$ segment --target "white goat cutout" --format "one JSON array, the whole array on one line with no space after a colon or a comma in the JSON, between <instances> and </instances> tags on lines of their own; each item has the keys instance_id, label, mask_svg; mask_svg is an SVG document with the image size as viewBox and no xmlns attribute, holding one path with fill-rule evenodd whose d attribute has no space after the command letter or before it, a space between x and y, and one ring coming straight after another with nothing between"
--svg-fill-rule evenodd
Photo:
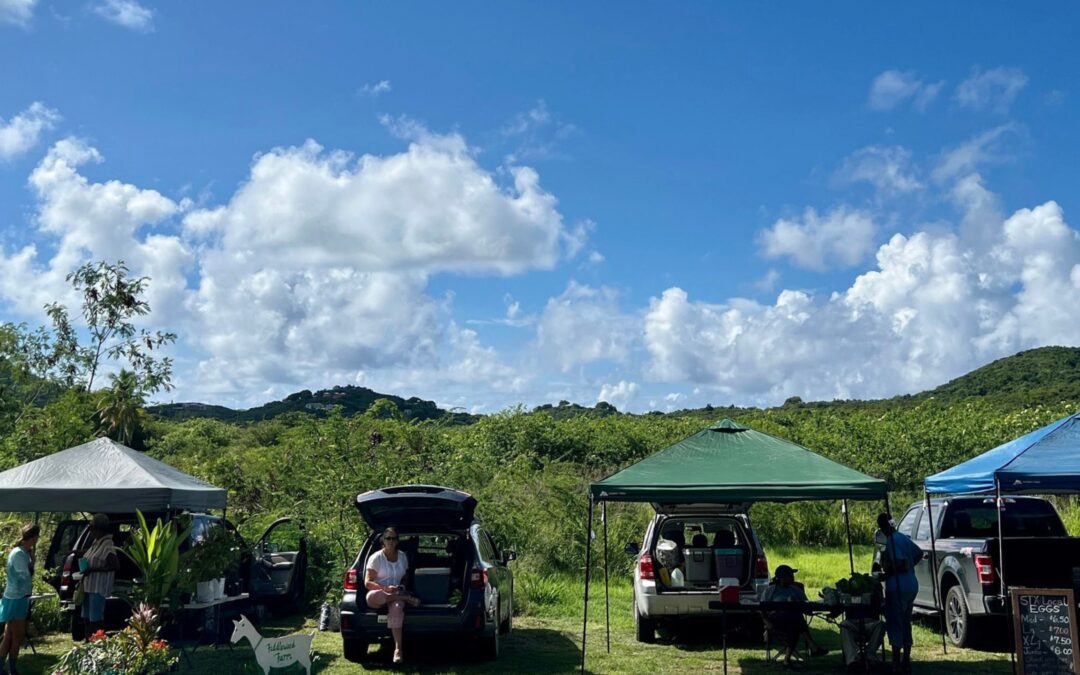
<instances>
[{"instance_id":1,"label":"white goat cutout","mask_svg":"<svg viewBox=\"0 0 1080 675\"><path fill-rule=\"evenodd\" d=\"M235 644L246 638L252 646L258 664L262 669L265 675L269 675L272 668L285 668L299 662L307 674L311 675L311 647L313 635L293 635L267 639L262 637L257 630L242 614L239 620L234 620L234 630L230 641Z\"/></svg>"}]
</instances>

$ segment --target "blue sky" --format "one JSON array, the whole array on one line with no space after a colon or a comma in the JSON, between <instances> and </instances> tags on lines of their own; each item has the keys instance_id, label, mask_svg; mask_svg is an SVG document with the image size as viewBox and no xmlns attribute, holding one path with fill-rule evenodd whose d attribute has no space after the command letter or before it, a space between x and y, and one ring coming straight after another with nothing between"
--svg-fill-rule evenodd
<instances>
[{"instance_id":1,"label":"blue sky","mask_svg":"<svg viewBox=\"0 0 1080 675\"><path fill-rule=\"evenodd\" d=\"M154 324L177 331L177 389L164 398L247 405L302 389L354 383L481 411L569 399L589 404L603 398L631 411L707 404L770 404L792 395L821 399L884 396L927 388L1000 356L1044 344L1075 344L1080 310L1061 299L1080 290L1080 244L1074 226L1078 88L1073 6L964 3L894 7L698 3L573 6L569 4L152 3L129 0L0 0L0 150L0 319L41 322L41 304L64 294L63 275L84 259L122 259L151 278Z\"/></svg>"}]
</instances>

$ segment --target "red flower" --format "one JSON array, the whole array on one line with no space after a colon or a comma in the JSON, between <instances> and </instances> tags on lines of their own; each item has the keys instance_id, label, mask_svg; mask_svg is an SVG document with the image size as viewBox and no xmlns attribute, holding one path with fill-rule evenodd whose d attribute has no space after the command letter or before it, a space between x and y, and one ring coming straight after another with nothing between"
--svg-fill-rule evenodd
<instances>
[{"instance_id":1,"label":"red flower","mask_svg":"<svg viewBox=\"0 0 1080 675\"><path fill-rule=\"evenodd\" d=\"M98 630L88 639L93 642L107 638L105 632L102 628Z\"/></svg>"},{"instance_id":2,"label":"red flower","mask_svg":"<svg viewBox=\"0 0 1080 675\"><path fill-rule=\"evenodd\" d=\"M161 639L153 641L150 645L152 649L159 650L168 648L168 643Z\"/></svg>"}]
</instances>

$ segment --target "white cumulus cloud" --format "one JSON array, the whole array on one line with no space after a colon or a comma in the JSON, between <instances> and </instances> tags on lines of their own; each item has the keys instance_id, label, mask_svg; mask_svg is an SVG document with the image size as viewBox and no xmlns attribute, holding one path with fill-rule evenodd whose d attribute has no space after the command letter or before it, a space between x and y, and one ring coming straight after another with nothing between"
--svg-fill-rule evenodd
<instances>
[{"instance_id":1,"label":"white cumulus cloud","mask_svg":"<svg viewBox=\"0 0 1080 675\"><path fill-rule=\"evenodd\" d=\"M385 79L374 83L366 83L358 89L357 93L363 96L376 97L384 93L388 93L393 89L390 81Z\"/></svg>"},{"instance_id":2,"label":"white cumulus cloud","mask_svg":"<svg viewBox=\"0 0 1080 675\"><path fill-rule=\"evenodd\" d=\"M47 108L42 102L34 102L25 110L15 115L5 122L0 117L0 160L11 160L24 154L37 144L43 132L53 128L57 122L61 119L58 110Z\"/></svg>"},{"instance_id":3,"label":"white cumulus cloud","mask_svg":"<svg viewBox=\"0 0 1080 675\"><path fill-rule=\"evenodd\" d=\"M107 20L123 27L139 32L151 32L154 28L153 20L155 15L152 10L143 6L135 0L105 0L93 6L95 13Z\"/></svg>"},{"instance_id":4,"label":"white cumulus cloud","mask_svg":"<svg viewBox=\"0 0 1080 675\"><path fill-rule=\"evenodd\" d=\"M560 296L549 299L537 322L537 344L541 353L563 373L578 366L597 361L621 362L627 359L638 336L639 328L633 320L621 312L618 303L618 295L612 288L596 288L571 281Z\"/></svg>"},{"instance_id":5,"label":"white cumulus cloud","mask_svg":"<svg viewBox=\"0 0 1080 675\"><path fill-rule=\"evenodd\" d=\"M879 194L886 197L915 192L923 187L912 164L910 151L900 146L868 146L857 151L845 159L841 166L834 175L834 181L842 185L863 182L873 185Z\"/></svg>"},{"instance_id":6,"label":"white cumulus cloud","mask_svg":"<svg viewBox=\"0 0 1080 675\"><path fill-rule=\"evenodd\" d=\"M597 398L597 402L606 402L612 404L617 408L626 407L636 396L640 388L638 384L631 381L621 380L613 384L603 384Z\"/></svg>"},{"instance_id":7,"label":"white cumulus cloud","mask_svg":"<svg viewBox=\"0 0 1080 675\"><path fill-rule=\"evenodd\" d=\"M972 69L971 75L957 86L953 97L959 106L978 110L988 109L998 112L1006 112L1023 88L1027 85L1028 78L1020 68L999 67L990 70Z\"/></svg>"},{"instance_id":8,"label":"white cumulus cloud","mask_svg":"<svg viewBox=\"0 0 1080 675\"><path fill-rule=\"evenodd\" d=\"M924 111L937 96L944 85L944 81L932 82L923 81L914 71L904 71L889 69L876 76L871 85L867 104L873 109L881 111L891 110L910 100L913 107L920 112Z\"/></svg>"},{"instance_id":9,"label":"white cumulus cloud","mask_svg":"<svg viewBox=\"0 0 1080 675\"><path fill-rule=\"evenodd\" d=\"M873 250L876 227L869 212L840 205L822 216L814 208L807 208L801 219L780 219L759 234L759 239L764 255L769 258L787 257L796 265L810 270L823 271L833 267L851 267L862 261Z\"/></svg>"},{"instance_id":10,"label":"white cumulus cloud","mask_svg":"<svg viewBox=\"0 0 1080 675\"><path fill-rule=\"evenodd\" d=\"M38 0L0 0L0 23L8 23L20 26L24 26L28 25L33 15L34 8Z\"/></svg>"},{"instance_id":11,"label":"white cumulus cloud","mask_svg":"<svg viewBox=\"0 0 1080 675\"><path fill-rule=\"evenodd\" d=\"M683 289L671 288L652 300L645 318L645 345L651 356L648 371L650 379L663 382L693 382L772 404L794 394L813 399L889 396L929 388L993 359L1027 348L1052 344L1077 344L1076 328L1080 323L1080 306L1062 299L1076 297L1080 289L1080 233L1066 224L1061 207L1052 201L1030 209L1021 209L1003 220L999 217L983 229L993 233L991 247L969 239L964 233L919 231L909 236L897 234L878 249L875 268L860 274L845 291L819 296L807 292L784 290L772 304L736 299L716 304L692 300ZM979 208L963 217L993 217L993 211Z\"/></svg>"}]
</instances>

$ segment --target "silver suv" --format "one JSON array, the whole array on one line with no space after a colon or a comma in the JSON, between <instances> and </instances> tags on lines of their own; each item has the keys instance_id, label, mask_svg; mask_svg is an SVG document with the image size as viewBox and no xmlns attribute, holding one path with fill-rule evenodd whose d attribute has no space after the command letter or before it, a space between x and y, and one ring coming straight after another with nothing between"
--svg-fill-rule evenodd
<instances>
[{"instance_id":1,"label":"silver suv","mask_svg":"<svg viewBox=\"0 0 1080 675\"><path fill-rule=\"evenodd\" d=\"M640 546L632 542L627 545L626 551L637 556L634 574L634 600L633 607L637 641L653 642L659 623L674 623L686 619L720 618L720 611L709 609L709 602L719 599L723 585L725 595L732 600L745 596L760 597L769 581L768 563L762 546L753 530L744 505L691 504L687 505L659 505Z\"/></svg>"}]
</instances>

